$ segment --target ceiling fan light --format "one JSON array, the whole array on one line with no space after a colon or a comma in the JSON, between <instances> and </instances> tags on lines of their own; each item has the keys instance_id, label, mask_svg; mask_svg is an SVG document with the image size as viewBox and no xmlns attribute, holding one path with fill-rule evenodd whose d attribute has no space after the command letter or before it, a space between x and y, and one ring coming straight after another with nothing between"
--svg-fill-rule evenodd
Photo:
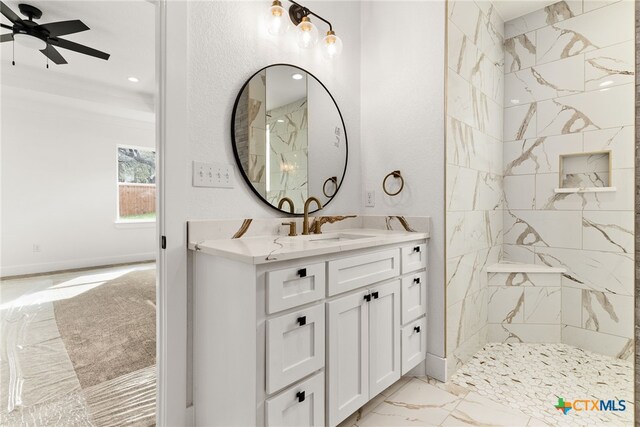
<instances>
[{"instance_id":1,"label":"ceiling fan light","mask_svg":"<svg viewBox=\"0 0 640 427\"><path fill-rule=\"evenodd\" d=\"M16 42L21 45L31 49L43 50L47 47L47 43L43 40L37 37L22 33L16 33L12 36Z\"/></svg>"}]
</instances>

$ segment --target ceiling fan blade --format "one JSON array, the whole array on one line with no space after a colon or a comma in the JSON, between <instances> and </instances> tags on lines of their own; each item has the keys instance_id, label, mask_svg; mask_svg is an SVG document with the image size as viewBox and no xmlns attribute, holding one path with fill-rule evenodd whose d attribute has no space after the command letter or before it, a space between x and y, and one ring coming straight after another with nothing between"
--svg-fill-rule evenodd
<instances>
[{"instance_id":1,"label":"ceiling fan blade","mask_svg":"<svg viewBox=\"0 0 640 427\"><path fill-rule=\"evenodd\" d=\"M58 65L65 64L67 64L67 61L62 56L54 47L49 44L48 44L46 48L42 50L41 51L44 55L48 57L51 61Z\"/></svg>"},{"instance_id":2,"label":"ceiling fan blade","mask_svg":"<svg viewBox=\"0 0 640 427\"><path fill-rule=\"evenodd\" d=\"M21 20L18 15L11 10L5 3L0 1L0 12L8 19L12 22L15 23L19 23L22 21Z\"/></svg>"},{"instance_id":3,"label":"ceiling fan blade","mask_svg":"<svg viewBox=\"0 0 640 427\"><path fill-rule=\"evenodd\" d=\"M13 39L13 34L11 33L9 34L4 34L0 36L0 43L5 42L12 41Z\"/></svg>"},{"instance_id":4,"label":"ceiling fan blade","mask_svg":"<svg viewBox=\"0 0 640 427\"><path fill-rule=\"evenodd\" d=\"M89 47L63 39L57 38L51 38L47 41L52 45L80 53L91 56L106 60L108 60L111 55Z\"/></svg>"},{"instance_id":5,"label":"ceiling fan blade","mask_svg":"<svg viewBox=\"0 0 640 427\"><path fill-rule=\"evenodd\" d=\"M51 37L55 37L70 34L76 33L84 31L89 30L89 27L85 25L82 21L78 20L71 20L67 21L63 21L55 22L39 25L39 27L49 31Z\"/></svg>"}]
</instances>

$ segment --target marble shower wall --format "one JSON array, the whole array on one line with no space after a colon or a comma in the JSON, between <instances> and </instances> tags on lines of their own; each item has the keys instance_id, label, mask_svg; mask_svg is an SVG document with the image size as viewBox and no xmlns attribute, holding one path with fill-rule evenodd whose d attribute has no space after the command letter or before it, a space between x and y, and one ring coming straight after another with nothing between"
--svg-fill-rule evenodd
<instances>
[{"instance_id":1,"label":"marble shower wall","mask_svg":"<svg viewBox=\"0 0 640 427\"><path fill-rule=\"evenodd\" d=\"M487 342L487 308L488 288L484 268L500 260L503 235L503 181L502 177L503 89L503 23L490 1L447 1L448 10L447 34L446 139L446 347L448 373L452 373Z\"/></svg>"},{"instance_id":2,"label":"marble shower wall","mask_svg":"<svg viewBox=\"0 0 640 427\"><path fill-rule=\"evenodd\" d=\"M567 268L558 286L537 289L546 307L561 307L560 331L548 329L549 318L541 318L538 326L518 329L518 339L524 341L562 342L607 355L628 359L632 353L634 300L634 239L634 1L574 1L566 0L505 23L504 112L504 260ZM617 191L596 193L555 193L559 183L559 156L563 154L611 150L611 184ZM510 310L517 310L518 291L506 289L504 295L493 297L511 301ZM489 341L505 341L503 334L490 335ZM534 292L530 287L523 292Z\"/></svg>"},{"instance_id":3,"label":"marble shower wall","mask_svg":"<svg viewBox=\"0 0 640 427\"><path fill-rule=\"evenodd\" d=\"M303 206L308 196L308 117L307 98L305 97L291 103L269 110L266 119L269 131L269 186L267 193L267 199L272 205L276 205L284 196L292 199L295 206Z\"/></svg>"}]
</instances>

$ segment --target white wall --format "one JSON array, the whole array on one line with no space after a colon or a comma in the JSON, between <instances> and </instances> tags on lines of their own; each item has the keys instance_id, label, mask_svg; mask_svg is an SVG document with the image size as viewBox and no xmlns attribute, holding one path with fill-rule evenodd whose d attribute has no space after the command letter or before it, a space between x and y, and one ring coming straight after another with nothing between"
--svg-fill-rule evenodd
<instances>
[{"instance_id":1,"label":"white wall","mask_svg":"<svg viewBox=\"0 0 640 427\"><path fill-rule=\"evenodd\" d=\"M189 174L194 160L235 164L231 142L230 129L232 109L238 92L246 80L259 69L274 63L290 63L308 70L324 83L335 98L343 114L349 143L349 162L344 183L339 193L323 213L341 213L358 211L359 207L354 201L360 199L360 3L353 1L327 2L306 2L306 6L329 19L344 43L344 51L336 61L329 61L323 58L317 49L306 51L299 48L289 34L279 38L268 35L265 25L269 4L262 1L206 1L189 2L189 45L188 49L189 87L188 91L189 107ZM259 218L270 217L278 214L255 197L237 170L236 184L233 190L188 187L188 207L189 219L219 219L245 217ZM317 22L319 29L327 31L323 23Z\"/></svg>"},{"instance_id":2,"label":"white wall","mask_svg":"<svg viewBox=\"0 0 640 427\"><path fill-rule=\"evenodd\" d=\"M361 102L362 114L362 164L363 190L375 190L376 207L364 207L364 199L360 196L362 213L369 215L398 215L431 216L432 234L429 246L429 333L428 352L444 358L444 112L444 30L445 11L444 2L395 2L362 2ZM394 170L400 170L405 180L405 190L395 198L383 194L381 184L385 175Z\"/></svg>"},{"instance_id":3,"label":"white wall","mask_svg":"<svg viewBox=\"0 0 640 427\"><path fill-rule=\"evenodd\" d=\"M1 200L2 206L1 265L0 276L16 275L151 259L155 256L155 224L122 227L116 226L117 178L116 145L122 144L155 147L153 115L147 107L121 99L121 108L109 100L103 103L92 100L78 100L56 93L45 93L25 88L27 81L35 76L24 71L22 81L16 73L8 76L3 69L2 96L1 162ZM40 245L41 252L34 252L32 245Z\"/></svg>"}]
</instances>

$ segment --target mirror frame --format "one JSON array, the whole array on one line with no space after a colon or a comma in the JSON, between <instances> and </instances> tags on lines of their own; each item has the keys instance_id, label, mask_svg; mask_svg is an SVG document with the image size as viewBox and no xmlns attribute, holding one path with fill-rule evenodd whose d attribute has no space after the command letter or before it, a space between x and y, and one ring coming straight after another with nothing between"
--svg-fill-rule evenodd
<instances>
[{"instance_id":1,"label":"mirror frame","mask_svg":"<svg viewBox=\"0 0 640 427\"><path fill-rule=\"evenodd\" d=\"M246 172L241 165L242 165L237 148L235 130L236 111L243 92L251 80L256 76L269 68L277 66L286 66L295 68L305 73L316 80L324 89L330 97L339 115L343 130L345 147L345 165L337 187L335 192L323 206L323 209L333 200L340 190L344 181L348 165L349 153L348 135L342 113L334 97L325 85L314 75L308 71L296 65L284 63L276 63L263 67L251 75L245 82L240 89L234 103L231 118L231 140L236 166L240 171L246 184L257 197L263 202L270 207L281 213L296 216L303 216L303 213L291 213L287 211L279 209L278 207L273 205L254 188ZM317 209L308 213L316 213L322 209Z\"/></svg>"}]
</instances>

